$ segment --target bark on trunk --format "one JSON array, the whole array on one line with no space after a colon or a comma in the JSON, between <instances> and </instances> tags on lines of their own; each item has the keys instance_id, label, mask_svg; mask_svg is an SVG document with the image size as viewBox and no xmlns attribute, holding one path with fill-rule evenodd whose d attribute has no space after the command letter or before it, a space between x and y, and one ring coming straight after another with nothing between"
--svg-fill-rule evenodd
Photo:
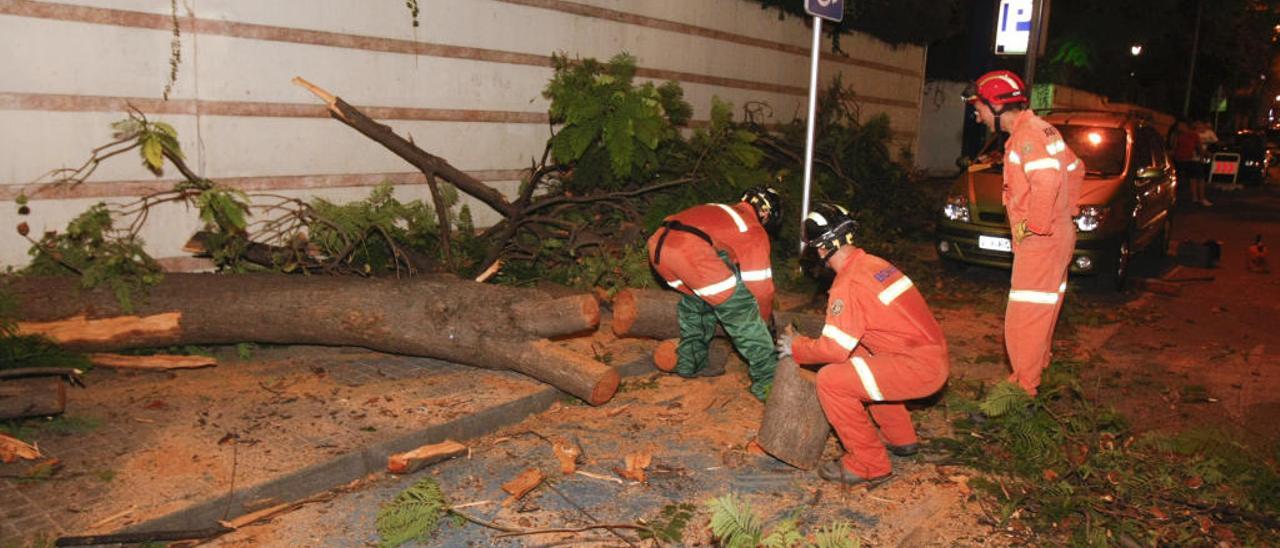
<instances>
[{"instance_id":1,"label":"bark on trunk","mask_svg":"<svg viewBox=\"0 0 1280 548\"><path fill-rule=\"evenodd\" d=\"M65 408L66 396L66 384L60 376L42 376L0 380L0 419L11 419L62 414Z\"/></svg>"},{"instance_id":2,"label":"bark on trunk","mask_svg":"<svg viewBox=\"0 0 1280 548\"><path fill-rule=\"evenodd\" d=\"M617 294L613 301L613 317L612 326L615 334L621 337L641 337L659 339L679 338L679 327L677 322L676 307L681 295L676 292L656 289L624 289ZM799 332L809 336L819 336L825 321L824 317L818 314L805 314L792 312L774 311L774 319L780 331L784 325L795 324ZM723 331L718 328L716 336L724 336Z\"/></svg>"},{"instance_id":3,"label":"bark on trunk","mask_svg":"<svg viewBox=\"0 0 1280 548\"><path fill-rule=\"evenodd\" d=\"M766 452L784 462L801 469L811 469L819 463L831 430L817 398L815 374L798 366L790 357L778 361L774 383L765 407L765 411L757 441Z\"/></svg>"},{"instance_id":4,"label":"bark on trunk","mask_svg":"<svg viewBox=\"0 0 1280 548\"><path fill-rule=\"evenodd\" d=\"M0 281L0 288L18 299L21 332L43 334L68 347L85 351L113 351L127 348L195 344L227 344L245 342L358 346L386 352L433 357L484 368L514 370L548 383L596 405L607 401L616 389L619 373L606 365L559 348L543 337L581 332L598 325L599 310L583 297L554 299L539 292L483 284L441 276L404 280L255 275L169 274L145 295L135 295L133 313L124 313L110 291L80 289L75 278L10 277ZM530 314L530 308L541 309L541 315Z\"/></svg>"}]
</instances>

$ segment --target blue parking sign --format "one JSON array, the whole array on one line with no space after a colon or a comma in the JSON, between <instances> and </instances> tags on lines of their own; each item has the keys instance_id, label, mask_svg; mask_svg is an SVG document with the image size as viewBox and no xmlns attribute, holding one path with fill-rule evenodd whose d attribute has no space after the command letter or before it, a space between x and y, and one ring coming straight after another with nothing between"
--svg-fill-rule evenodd
<instances>
[{"instance_id":1,"label":"blue parking sign","mask_svg":"<svg viewBox=\"0 0 1280 548\"><path fill-rule=\"evenodd\" d=\"M806 12L811 15L835 22L841 22L844 12L844 0L806 0L805 5Z\"/></svg>"}]
</instances>

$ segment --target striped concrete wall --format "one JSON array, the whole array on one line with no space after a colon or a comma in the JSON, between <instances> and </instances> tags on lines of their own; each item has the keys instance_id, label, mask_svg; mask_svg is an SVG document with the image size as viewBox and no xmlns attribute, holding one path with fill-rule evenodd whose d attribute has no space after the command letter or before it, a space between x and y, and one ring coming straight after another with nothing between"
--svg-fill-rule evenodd
<instances>
[{"instance_id":1,"label":"striped concrete wall","mask_svg":"<svg viewBox=\"0 0 1280 548\"><path fill-rule=\"evenodd\" d=\"M93 148L110 140L109 124L124 117L126 103L176 127L192 166L206 177L241 188L298 197L319 196L341 201L362 198L377 182L392 180L403 199L427 197L421 176L390 153L329 117L312 95L289 82L297 74L337 94L441 156L507 193L514 191L522 170L541 152L548 135L546 101L539 95L550 75L551 52L605 59L623 50L637 56L642 79L680 81L699 121L707 118L712 95L736 104L760 100L772 106L775 122L786 122L804 111L810 30L794 17L783 20L745 0L420 0L420 27L413 28L403 0L185 0L178 2L182 57L177 83L168 101L160 99L167 76L172 23L169 0L0 0L0 264L24 264L28 245L11 227L26 219L34 234L63 227L70 218L98 200L122 202L173 183L176 173L153 178L133 155L105 161L86 185L56 187L35 183L51 168L79 166ZM895 48L861 35L843 39L844 56L826 52L822 65L824 80L838 73L861 96L864 114L888 113L899 145L914 147L918 131L924 50L917 47ZM178 270L202 265L182 257L181 246L198 225L193 213L175 205L155 211L144 234L150 252ZM21 192L33 197L31 216L19 219L12 201ZM481 225L494 220L494 213L472 206Z\"/></svg>"}]
</instances>

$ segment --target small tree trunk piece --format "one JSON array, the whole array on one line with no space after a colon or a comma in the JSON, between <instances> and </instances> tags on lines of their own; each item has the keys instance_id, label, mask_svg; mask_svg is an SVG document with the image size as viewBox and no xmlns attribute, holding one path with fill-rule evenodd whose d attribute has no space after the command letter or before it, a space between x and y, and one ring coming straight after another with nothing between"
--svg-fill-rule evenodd
<instances>
[{"instance_id":1,"label":"small tree trunk piece","mask_svg":"<svg viewBox=\"0 0 1280 548\"><path fill-rule=\"evenodd\" d=\"M831 429L817 398L815 374L798 366L791 357L779 360L772 389L766 403L764 415L757 441L766 452L784 462L801 469L810 470L819 463Z\"/></svg>"},{"instance_id":2,"label":"small tree trunk piece","mask_svg":"<svg viewBox=\"0 0 1280 548\"><path fill-rule=\"evenodd\" d=\"M66 382L59 376L42 376L0 380L0 419L11 419L62 414L65 409L66 399Z\"/></svg>"}]
</instances>

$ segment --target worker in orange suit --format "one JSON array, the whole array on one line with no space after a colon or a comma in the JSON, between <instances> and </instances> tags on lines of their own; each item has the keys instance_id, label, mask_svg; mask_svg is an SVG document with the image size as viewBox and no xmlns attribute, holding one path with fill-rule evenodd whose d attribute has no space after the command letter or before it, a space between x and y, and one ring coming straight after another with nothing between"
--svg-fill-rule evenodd
<instances>
[{"instance_id":1,"label":"worker in orange suit","mask_svg":"<svg viewBox=\"0 0 1280 548\"><path fill-rule=\"evenodd\" d=\"M911 280L890 263L853 245L857 225L844 208L833 204L818 204L805 220L805 246L837 274L830 288L825 323L820 338L810 338L791 334L788 328L778 339L779 355L791 355L798 364L825 364L817 373L816 387L820 405L847 453L841 458L821 465L817 473L824 479L851 485L881 483L893 475L888 453L906 457L918 452L918 439L904 401L926 397L938 391L946 382L950 365L942 330Z\"/></svg>"},{"instance_id":2,"label":"worker in orange suit","mask_svg":"<svg viewBox=\"0 0 1280 548\"><path fill-rule=\"evenodd\" d=\"M747 361L752 394L762 401L767 397L776 370L776 357L770 329L774 291L772 276L769 234L780 225L781 199L777 192L767 186L747 190L736 205L706 204L692 207L668 217L648 241L650 264L669 286L684 295L677 305L680 338L676 348L676 373L685 377L712 376L724 373L722 368L708 369L709 343L715 334L717 323L721 324L738 351Z\"/></svg>"},{"instance_id":3,"label":"worker in orange suit","mask_svg":"<svg viewBox=\"0 0 1280 548\"><path fill-rule=\"evenodd\" d=\"M1020 78L1010 71L994 71L981 76L966 94L966 99L974 105L978 119L992 131L1006 131L1009 135L1005 143L1003 201L1012 232L1013 263L1010 290L1005 319L1005 339L1012 370L1009 380L1035 396L1044 370L1049 364L1053 333L1065 293L1068 271L1076 240L1076 229L1072 217L1078 213L1078 204L1085 168L1056 129L1029 110L1028 91Z\"/></svg>"}]
</instances>

